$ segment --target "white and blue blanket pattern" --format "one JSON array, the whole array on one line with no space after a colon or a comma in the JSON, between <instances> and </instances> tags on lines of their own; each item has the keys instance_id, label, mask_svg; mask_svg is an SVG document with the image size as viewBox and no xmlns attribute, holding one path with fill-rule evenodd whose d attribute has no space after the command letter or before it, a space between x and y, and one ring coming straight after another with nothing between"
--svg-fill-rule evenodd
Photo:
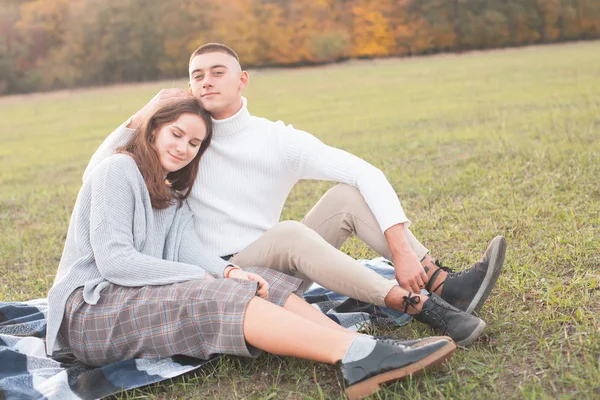
<instances>
[{"instance_id":1,"label":"white and blue blanket pattern","mask_svg":"<svg viewBox=\"0 0 600 400\"><path fill-rule=\"evenodd\" d=\"M118 362L99 368L89 367L77 362L71 357L65 357L58 361L47 357L45 353L46 314L47 306L46 298L27 302L0 302L0 399L58 399L62 400L77 399L97 399L116 393L169 379L198 368L209 361L205 361L182 356L178 356L165 359L138 359ZM410 321L410 316L358 302L327 290L314 284L305 294L306 299L340 324L355 330L373 323L404 325ZM393 269L385 259L378 258L371 260L359 260L366 266L389 278L394 276Z\"/></svg>"}]
</instances>

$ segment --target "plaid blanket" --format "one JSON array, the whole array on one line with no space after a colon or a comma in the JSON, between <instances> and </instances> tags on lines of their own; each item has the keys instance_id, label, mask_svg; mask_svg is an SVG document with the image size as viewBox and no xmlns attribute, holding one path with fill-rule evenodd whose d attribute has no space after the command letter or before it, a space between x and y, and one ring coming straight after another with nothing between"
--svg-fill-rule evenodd
<instances>
[{"instance_id":1,"label":"plaid blanket","mask_svg":"<svg viewBox=\"0 0 600 400\"><path fill-rule=\"evenodd\" d=\"M77 361L67 353L52 359L46 356L44 339L46 331L46 318L47 305L46 298L27 302L0 302L0 399L96 399L126 390L143 386L169 379L198 368L214 360L205 361L182 356L177 356L164 359L137 359L118 362L99 368L89 367ZM375 324L384 324L403 325L411 321L409 316L388 309L377 307L350 299L329 291L315 284L305 294L305 298L331 318L342 325L354 330L371 327ZM370 260L359 260L364 265L375 270L385 277L392 278L394 274L390 262L382 258Z\"/></svg>"}]
</instances>

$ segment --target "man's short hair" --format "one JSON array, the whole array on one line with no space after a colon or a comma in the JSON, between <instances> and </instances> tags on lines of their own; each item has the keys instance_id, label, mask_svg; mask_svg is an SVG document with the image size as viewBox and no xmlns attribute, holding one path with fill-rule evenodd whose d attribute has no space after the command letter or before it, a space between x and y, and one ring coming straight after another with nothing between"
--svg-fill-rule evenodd
<instances>
[{"instance_id":1,"label":"man's short hair","mask_svg":"<svg viewBox=\"0 0 600 400\"><path fill-rule=\"evenodd\" d=\"M240 62L239 58L237 54L234 50L227 46L223 44L217 43L208 43L201 46L194 51L190 57L189 64L191 64L192 59L198 55L217 52L227 54L235 58L238 62Z\"/></svg>"}]
</instances>

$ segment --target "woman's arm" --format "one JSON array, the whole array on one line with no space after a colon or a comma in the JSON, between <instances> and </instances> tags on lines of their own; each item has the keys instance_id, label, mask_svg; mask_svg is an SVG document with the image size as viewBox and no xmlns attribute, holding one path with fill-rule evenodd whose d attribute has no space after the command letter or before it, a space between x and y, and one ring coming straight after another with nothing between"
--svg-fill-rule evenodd
<instances>
[{"instance_id":1,"label":"woman's arm","mask_svg":"<svg viewBox=\"0 0 600 400\"><path fill-rule=\"evenodd\" d=\"M189 280L206 279L206 271L199 266L178 262L164 260L141 253L133 247L133 235L131 229L121 224L116 225L108 221L102 221L91 234L91 242L97 266L102 276L107 280L118 285L125 286L165 285Z\"/></svg>"},{"instance_id":2,"label":"woman's arm","mask_svg":"<svg viewBox=\"0 0 600 400\"><path fill-rule=\"evenodd\" d=\"M164 260L141 253L134 248L134 214L137 204L138 208L146 189L142 178L133 159L125 155L115 155L97 168L91 176L92 182L90 209L90 241L97 267L104 278L113 283L124 286L164 285L189 280L205 278L205 271L200 266Z\"/></svg>"},{"instance_id":3,"label":"woman's arm","mask_svg":"<svg viewBox=\"0 0 600 400\"><path fill-rule=\"evenodd\" d=\"M189 215L181 234L182 235L178 253L178 261L187 264L197 265L216 277L224 277L228 271L226 270L228 266L239 268L217 256L208 253L204 251L197 235L191 211L186 210ZM182 207L188 207L186 203Z\"/></svg>"}]
</instances>

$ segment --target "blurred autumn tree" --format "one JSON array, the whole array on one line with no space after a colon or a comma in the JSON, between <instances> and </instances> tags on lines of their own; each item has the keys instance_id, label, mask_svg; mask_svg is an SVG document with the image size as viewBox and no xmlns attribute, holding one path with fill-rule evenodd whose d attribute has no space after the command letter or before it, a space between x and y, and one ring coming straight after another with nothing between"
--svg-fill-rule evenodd
<instances>
[{"instance_id":1,"label":"blurred autumn tree","mask_svg":"<svg viewBox=\"0 0 600 400\"><path fill-rule=\"evenodd\" d=\"M329 62L343 59L414 55L587 39L600 38L600 0L249 0L0 0L0 94L24 92L129 81L141 81L186 76L188 55L201 44L214 41L228 44L238 52L244 66L302 65Z\"/></svg>"}]
</instances>

